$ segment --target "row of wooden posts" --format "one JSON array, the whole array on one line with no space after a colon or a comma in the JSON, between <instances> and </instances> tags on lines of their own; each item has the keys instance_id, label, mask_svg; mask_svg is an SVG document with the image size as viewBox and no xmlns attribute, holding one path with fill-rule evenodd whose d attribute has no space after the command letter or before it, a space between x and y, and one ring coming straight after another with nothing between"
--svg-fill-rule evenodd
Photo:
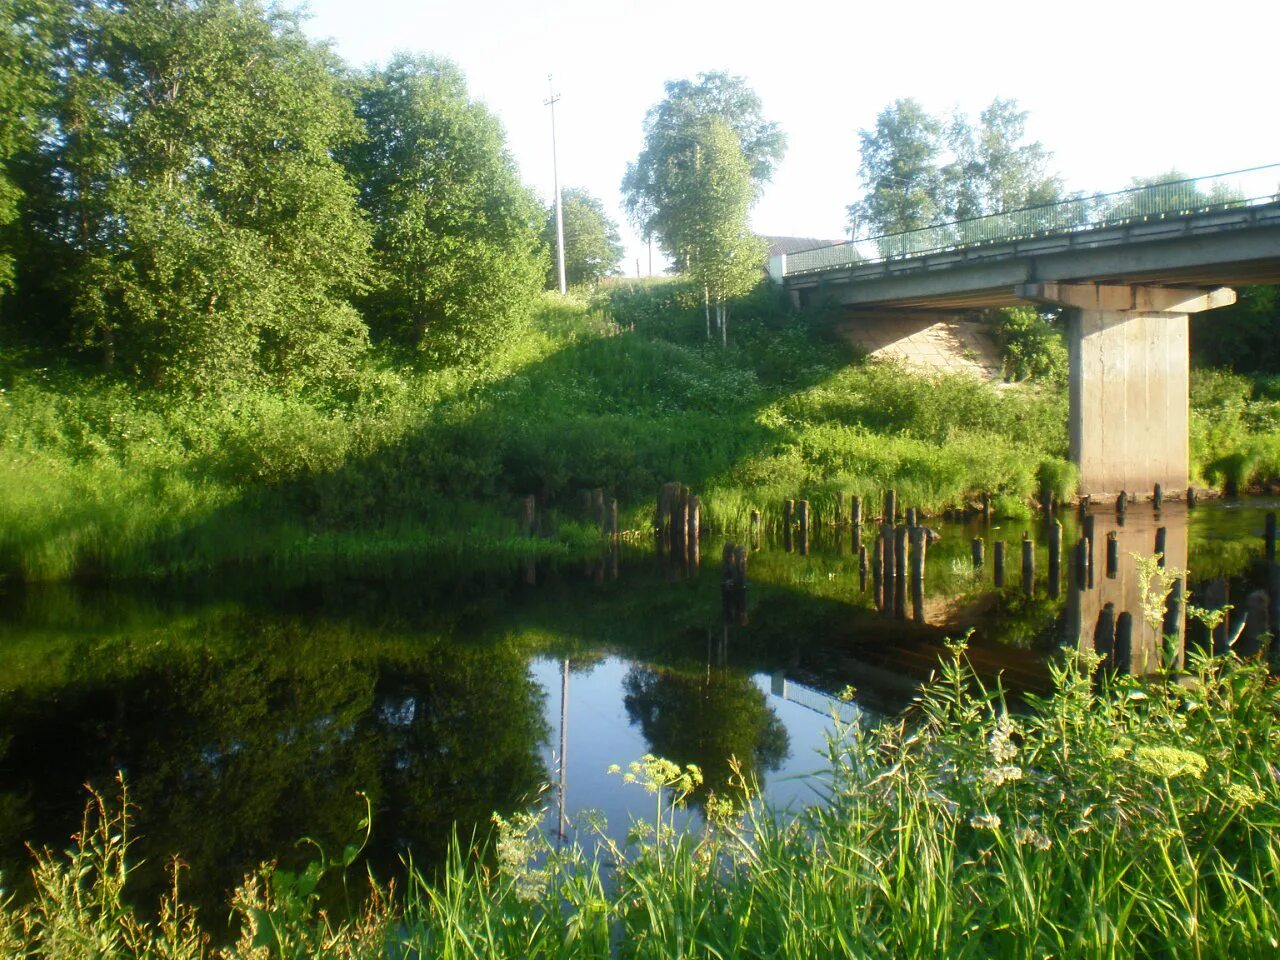
<instances>
[{"instance_id":1,"label":"row of wooden posts","mask_svg":"<svg viewBox=\"0 0 1280 960\"><path fill-rule=\"evenodd\" d=\"M657 528L667 535L668 542L675 544L680 538L672 534L672 530L683 530L686 544L697 541L700 521L700 500L683 483L674 482L663 485L659 493L656 522ZM583 514L600 527L602 533L615 541L618 537L618 503L616 499L606 500L602 487L582 491ZM836 492L833 524L838 527L848 525L855 530L853 547L855 554L860 546L860 531L864 521L864 502L861 496ZM783 518L784 530L788 535L798 526L802 548L806 545L815 514L807 499L789 499L784 502ZM536 497L528 494L521 502L521 529L526 536L533 536L538 532ZM879 522L895 522L899 514L896 490L885 491ZM757 541L761 530L761 513L754 509L750 515L752 542ZM1115 503L1117 515L1123 517L1133 496L1121 491ZM918 526L918 511L914 508L906 508L904 518L908 527ZM1158 512L1164 503L1161 484L1155 484L1152 502ZM990 519L991 499L985 492L981 497L981 512L984 519ZM1079 500L1081 516L1086 518L1091 499L1086 495ZM1195 506L1197 493L1193 487L1186 491L1187 506ZM1047 511L1052 509L1055 499L1047 492L1042 498Z\"/></svg>"},{"instance_id":2,"label":"row of wooden posts","mask_svg":"<svg viewBox=\"0 0 1280 960\"><path fill-rule=\"evenodd\" d=\"M847 522L853 532L853 552L859 556L860 587L865 590L870 572L880 607L905 615L907 594L904 588L909 574L911 603L918 618L923 596L924 565L929 536L915 507L904 510L905 523L894 525L898 511L896 490L886 491L878 534L870 556L862 541L863 499L855 494L847 500L842 492L836 495L834 524L841 527ZM697 563L701 530L701 499L685 484L673 482L664 484L658 495L656 523L660 545L679 557ZM1072 551L1077 584L1092 587L1094 576L1095 518L1085 497L1081 502L1082 532ZM603 535L615 544L619 537L617 499L606 500L602 488L582 491L584 516L598 525ZM801 552L807 553L814 514L807 499L787 499L783 511L785 549L792 550L792 531L798 527ZM1056 598L1060 581L1063 528L1059 520L1047 525L1049 594ZM725 548L724 581L745 586L747 546L728 543ZM1026 534L1021 543L1021 571L1024 590L1031 593L1035 578L1035 542ZM526 536L534 536L538 529L536 498L531 495L522 499L521 528ZM1266 515L1264 538L1267 563L1277 562L1277 521L1275 511ZM993 581L1001 589L1006 581L1006 541L993 542ZM1105 555L1106 577L1115 579L1119 568L1118 533L1108 532ZM986 542L978 536L971 543L972 563L976 570L986 564ZM1166 548L1167 528L1157 527L1153 548L1163 567ZM761 530L761 513L754 509L750 515L750 542L758 542ZM1122 519L1129 499L1124 492L1116 500L1117 515ZM1159 510L1163 502L1161 487L1156 485L1152 504ZM1188 488L1188 505L1194 505L1195 488ZM989 497L983 496L983 512L989 514Z\"/></svg>"}]
</instances>

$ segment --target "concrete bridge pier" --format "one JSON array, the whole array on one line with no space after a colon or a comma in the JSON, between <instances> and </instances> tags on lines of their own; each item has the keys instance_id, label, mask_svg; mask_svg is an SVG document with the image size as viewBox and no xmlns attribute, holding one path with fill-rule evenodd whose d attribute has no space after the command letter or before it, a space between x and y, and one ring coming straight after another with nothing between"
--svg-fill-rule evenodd
<instances>
[{"instance_id":1,"label":"concrete bridge pier","mask_svg":"<svg viewBox=\"0 0 1280 960\"><path fill-rule=\"evenodd\" d=\"M1042 282L1017 285L1016 292L1021 299L1065 308L1070 362L1069 401L1070 456L1080 469L1080 494L1101 498L1123 491L1149 493L1158 482L1168 491L1186 490L1189 480L1189 314L1235 303L1234 290L1091 283Z\"/></svg>"}]
</instances>

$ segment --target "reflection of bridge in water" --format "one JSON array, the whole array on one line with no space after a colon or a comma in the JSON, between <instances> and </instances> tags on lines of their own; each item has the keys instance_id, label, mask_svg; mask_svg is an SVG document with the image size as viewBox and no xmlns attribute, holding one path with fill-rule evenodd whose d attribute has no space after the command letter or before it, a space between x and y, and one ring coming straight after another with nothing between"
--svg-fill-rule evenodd
<instances>
[{"instance_id":1,"label":"reflection of bridge in water","mask_svg":"<svg viewBox=\"0 0 1280 960\"><path fill-rule=\"evenodd\" d=\"M919 540L881 532L873 546L875 604L885 617L912 620L922 629L960 635L975 624L992 644L978 656L985 657L1001 649L1000 613L1021 603L1042 604L1047 618L1037 632L1051 644L1092 649L1107 657L1112 668L1143 675L1182 664L1187 644L1217 653L1232 649L1244 657L1257 653L1264 634L1280 635L1280 567L1263 531L1274 526L1255 506L1237 514L1247 527L1224 540L1250 558L1234 578L1220 571L1189 578L1190 527L1197 510L1180 501L1156 509L1150 504L1093 509L1066 523L1044 518L1024 533L1017 527L950 527L950 534L982 532L983 562L972 569L992 587L972 603L956 604L945 593L926 597ZM1226 611L1212 631L1187 613L1189 603L1207 611ZM1026 677L1028 663L1011 659L1005 666ZM902 571L910 566L917 575L904 583ZM898 543L884 555L885 536ZM1230 507L1216 506L1200 510L1231 511ZM1156 570L1150 566L1158 554L1161 560ZM905 547L907 560L894 556ZM1003 671L998 662L983 665ZM900 643L895 651L911 652ZM927 658L933 646L920 651ZM1263 547L1262 563L1255 557ZM996 555L1004 556L1002 570Z\"/></svg>"},{"instance_id":2,"label":"reflection of bridge in water","mask_svg":"<svg viewBox=\"0 0 1280 960\"><path fill-rule=\"evenodd\" d=\"M771 694L775 697L798 705L828 718L835 717L842 723L847 725L862 720L866 712L854 702L843 700L828 693L788 677L783 672L776 672L771 675Z\"/></svg>"}]
</instances>

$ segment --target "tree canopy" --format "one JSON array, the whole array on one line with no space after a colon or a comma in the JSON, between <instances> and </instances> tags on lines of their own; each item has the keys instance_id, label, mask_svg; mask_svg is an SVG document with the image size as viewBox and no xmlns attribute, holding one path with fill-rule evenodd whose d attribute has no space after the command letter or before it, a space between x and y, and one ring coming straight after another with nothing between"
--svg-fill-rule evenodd
<instances>
[{"instance_id":1,"label":"tree canopy","mask_svg":"<svg viewBox=\"0 0 1280 960\"><path fill-rule=\"evenodd\" d=\"M12 286L18 244L17 225L23 193L10 166L24 154L34 151L49 90L44 65L47 48L40 36L50 24L48 0L0 0L0 295Z\"/></svg>"},{"instance_id":2,"label":"tree canopy","mask_svg":"<svg viewBox=\"0 0 1280 960\"><path fill-rule=\"evenodd\" d=\"M469 97L462 73L448 61L400 54L385 67L361 76L357 112L367 127L367 138L348 151L348 165L359 186L361 204L372 222L380 282L365 303L373 332L400 340L433 357L443 359L473 356L493 346L512 326L523 322L545 274L547 253L541 239L541 207L521 181L506 148L500 123L484 106Z\"/></svg>"},{"instance_id":3,"label":"tree canopy","mask_svg":"<svg viewBox=\"0 0 1280 960\"><path fill-rule=\"evenodd\" d=\"M681 177L699 132L705 129L707 121L716 117L732 129L748 167L750 182L755 196L771 177L775 167L785 153L786 139L777 123L764 120L759 99L742 78L723 72L699 73L697 81L683 80L666 82L666 97L649 110L644 121L644 145L638 159L629 165L621 187L628 215L646 237L656 237L664 253L681 263L678 247L672 244L673 218L682 193Z\"/></svg>"},{"instance_id":4,"label":"tree canopy","mask_svg":"<svg viewBox=\"0 0 1280 960\"><path fill-rule=\"evenodd\" d=\"M879 113L874 129L860 131L861 157L859 170L865 192L863 198L848 207L850 233L857 236L897 233L1054 201L1061 195L1061 181L1046 171L1051 154L1038 142L1025 143L1026 111L1019 110L1016 100L997 98L981 112L976 126L960 112L947 121L928 113L917 100L899 99Z\"/></svg>"},{"instance_id":5,"label":"tree canopy","mask_svg":"<svg viewBox=\"0 0 1280 960\"><path fill-rule=\"evenodd\" d=\"M703 288L709 307L715 306L715 325L723 342L727 341L727 302L748 292L760 279L766 251L763 242L750 231L748 214L755 195L750 176L749 163L732 128L722 120L712 116L693 132L693 149L682 156L677 175L672 177L672 207L668 222L668 242L677 253L690 277ZM711 337L711 312L708 308L706 336Z\"/></svg>"},{"instance_id":6,"label":"tree canopy","mask_svg":"<svg viewBox=\"0 0 1280 960\"><path fill-rule=\"evenodd\" d=\"M206 387L261 378L304 382L344 375L366 343L365 326L348 300L368 275L368 232L336 152L361 133L327 50L304 37L293 14L248 0L206 0L117 4L94 0L61 0L50 10L52 105L32 200L34 237L44 248L47 286L62 295L76 342L98 349L103 359L158 382Z\"/></svg>"},{"instance_id":7,"label":"tree canopy","mask_svg":"<svg viewBox=\"0 0 1280 960\"><path fill-rule=\"evenodd\" d=\"M601 201L583 189L567 188L562 193L562 207L566 277L569 286L593 285L602 278L616 273L624 252L616 224L607 214ZM556 239L555 209L553 204L548 210L541 237L554 262ZM546 288L557 288L558 280L553 263L547 273Z\"/></svg>"}]
</instances>

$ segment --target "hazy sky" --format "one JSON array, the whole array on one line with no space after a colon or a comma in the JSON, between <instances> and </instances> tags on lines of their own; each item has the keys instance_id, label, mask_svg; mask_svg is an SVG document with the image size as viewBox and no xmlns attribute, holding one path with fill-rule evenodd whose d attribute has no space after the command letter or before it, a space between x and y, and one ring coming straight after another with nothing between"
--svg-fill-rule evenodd
<instances>
[{"instance_id":1,"label":"hazy sky","mask_svg":"<svg viewBox=\"0 0 1280 960\"><path fill-rule=\"evenodd\" d=\"M644 112L663 96L663 82L721 69L743 76L761 97L766 118L779 122L789 138L787 155L752 215L759 233L842 239L846 205L859 197L857 131L873 125L877 112L897 97L918 97L933 112L978 111L996 97L1015 97L1029 113L1029 134L1054 153L1053 166L1073 189L1106 191L1124 186L1131 177L1177 168L1195 176L1280 161L1279 86L1280 1L1268 0L1058 2L824 2L562 0L538 4L516 0L311 0L308 30L355 65L382 61L398 49L449 57L466 72L470 91L500 116L524 179L546 199L553 193L547 74L555 77L560 184L583 187L603 200L619 222L628 245L627 273L648 269L642 246L620 208L619 185L627 163L640 152Z\"/></svg>"}]
</instances>

